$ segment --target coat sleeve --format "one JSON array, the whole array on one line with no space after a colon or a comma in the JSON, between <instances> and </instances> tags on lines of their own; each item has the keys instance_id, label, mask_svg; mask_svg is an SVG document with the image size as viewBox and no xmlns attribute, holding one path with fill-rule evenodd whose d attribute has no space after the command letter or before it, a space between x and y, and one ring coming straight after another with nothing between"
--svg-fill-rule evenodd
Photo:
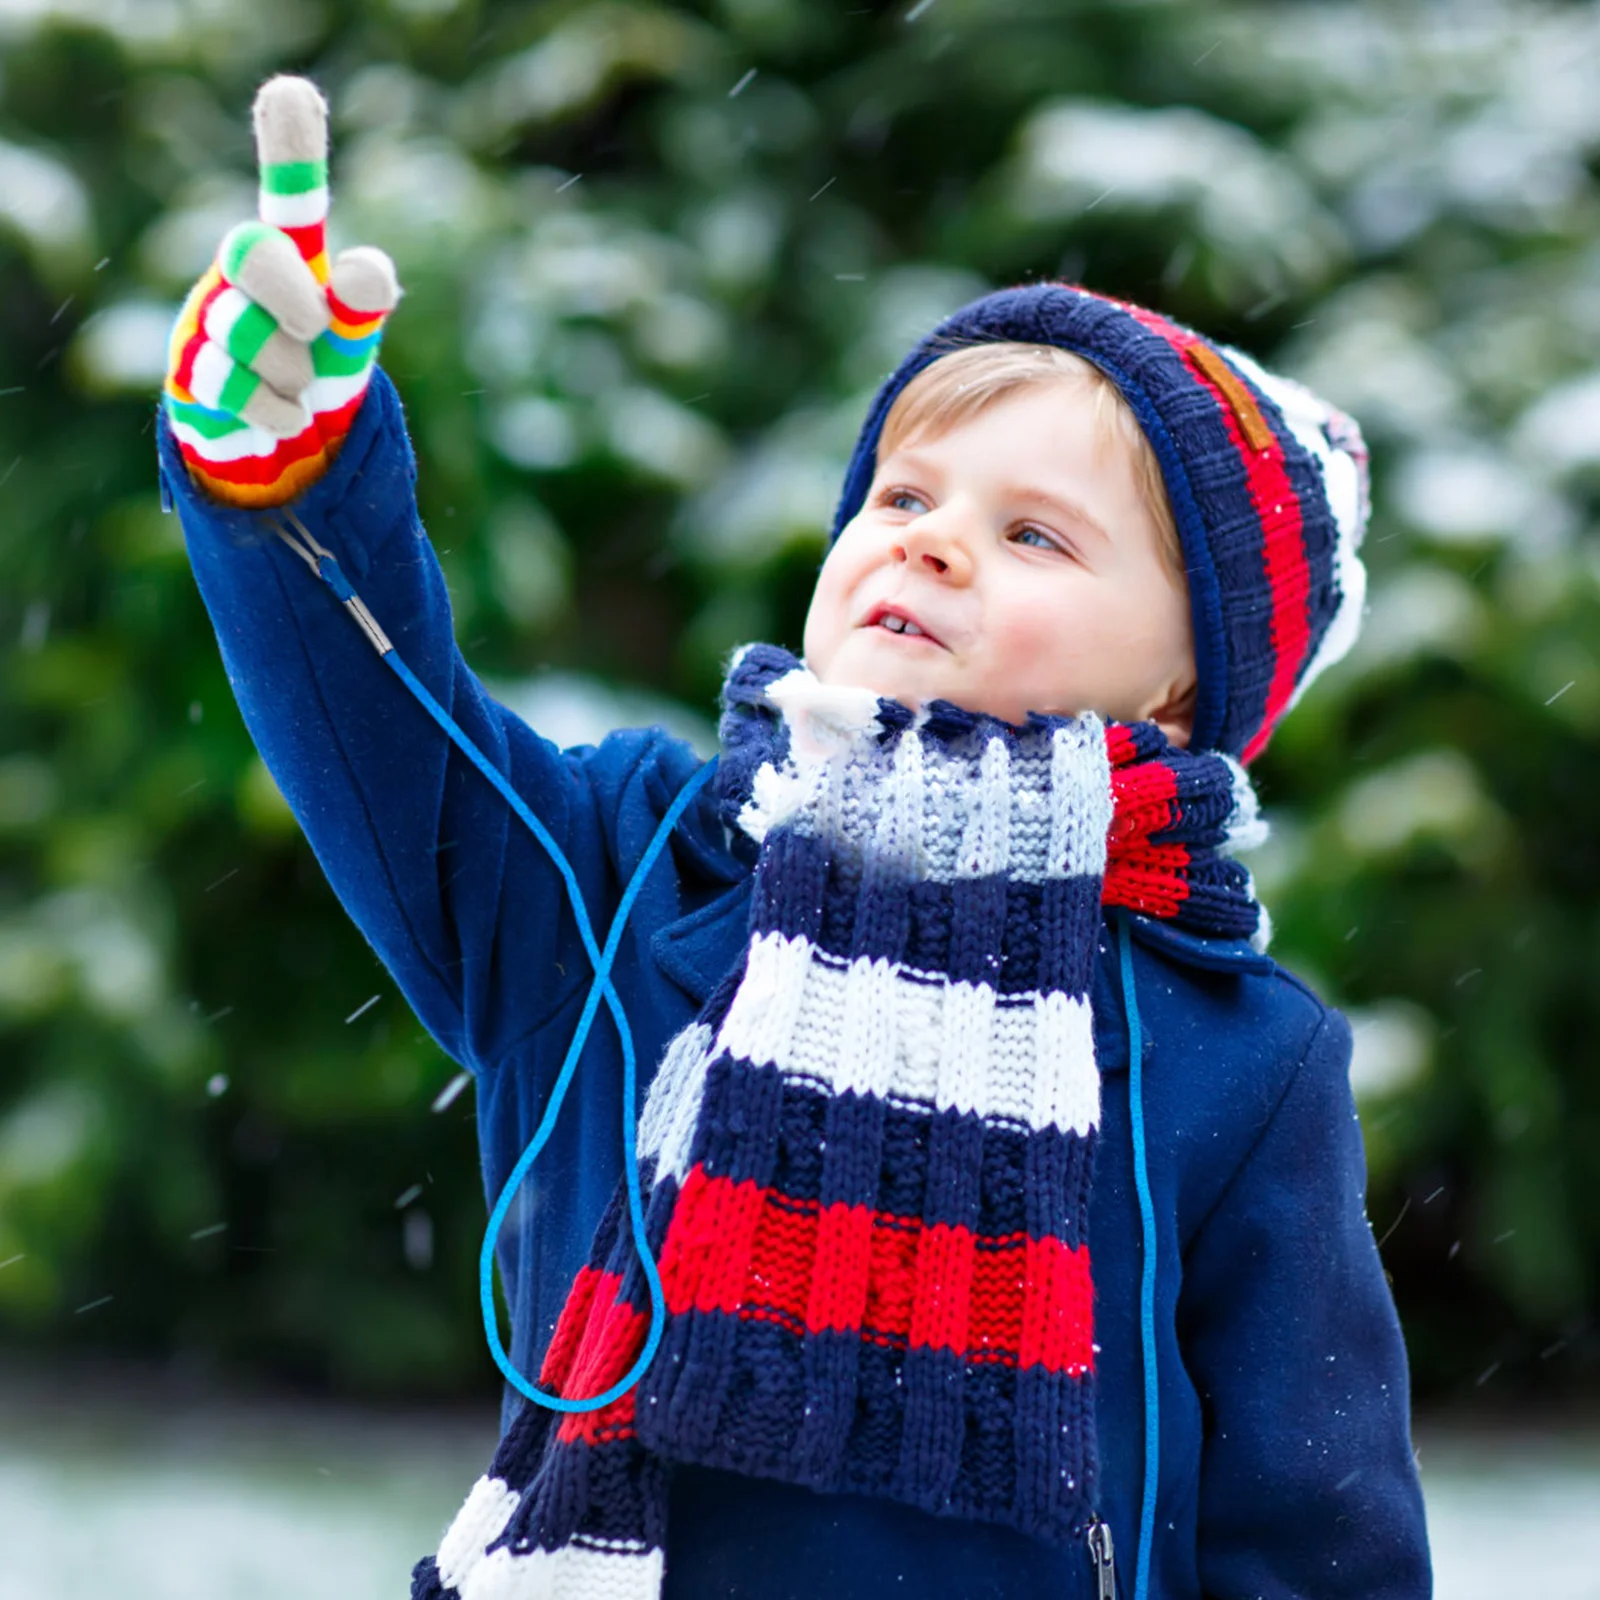
<instances>
[{"instance_id":1,"label":"coat sleeve","mask_svg":"<svg viewBox=\"0 0 1600 1600\"><path fill-rule=\"evenodd\" d=\"M427 1029L450 1055L474 1072L491 1066L562 1004L573 985L588 979L564 885L537 841L413 699L323 583L272 533L270 514L222 506L193 484L164 419L157 419L163 499L178 510L196 580L214 625L229 680L248 729L345 908L382 958ZM489 696L455 647L447 586L416 511L414 462L398 395L378 369L342 451L328 472L290 507L333 554L407 664L515 787L571 860L601 941L619 894L614 800L646 764L663 769L674 792L698 764L689 749L654 729L613 735L598 746L562 752Z\"/></svg>"},{"instance_id":2,"label":"coat sleeve","mask_svg":"<svg viewBox=\"0 0 1600 1600\"><path fill-rule=\"evenodd\" d=\"M1180 1335L1204 1411L1198 1556L1203 1592L1220 1600L1281 1600L1314 1594L1322 1600L1425 1600L1432 1590L1422 1497L1410 1442L1409 1381L1401 1331L1364 1207L1366 1173L1362 1140L1348 1077L1353 1037L1343 1013L1328 1009L1262 1134L1193 1240L1186 1257L1179 1309Z\"/></svg>"}]
</instances>

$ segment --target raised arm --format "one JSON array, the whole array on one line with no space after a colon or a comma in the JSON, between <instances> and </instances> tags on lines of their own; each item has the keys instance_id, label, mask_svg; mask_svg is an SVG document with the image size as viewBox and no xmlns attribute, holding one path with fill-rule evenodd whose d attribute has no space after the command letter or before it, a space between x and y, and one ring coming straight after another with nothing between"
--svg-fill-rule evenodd
<instances>
[{"instance_id":1,"label":"raised arm","mask_svg":"<svg viewBox=\"0 0 1600 1600\"><path fill-rule=\"evenodd\" d=\"M320 97L304 80L276 80L261 92L256 115L265 219L318 219L285 235L269 220L234 230L180 320L158 436L164 493L181 517L194 571L247 726L346 909L381 955L426 1026L451 1055L474 1071L494 1063L586 980L562 884L539 846L392 675L330 593L271 532L278 496L333 553L413 672L514 785L575 864L592 917L603 932L630 864L616 825L628 792L646 781L664 806L697 764L691 752L653 729L612 736L596 750L562 753L488 696L455 647L445 581L416 514L413 459L396 390L374 363L376 329L354 373L331 370L358 358L339 346L319 356L314 298L324 296L331 331L341 322L314 269L327 205L325 128ZM274 208L289 189L309 198L301 210ZM655 887L676 902L669 858ZM308 126L321 143L321 160L306 160ZM354 257L382 280L374 251ZM338 287L348 251L329 274Z\"/></svg>"},{"instance_id":2,"label":"raised arm","mask_svg":"<svg viewBox=\"0 0 1600 1600\"><path fill-rule=\"evenodd\" d=\"M1203 1399L1206 1432L1202 1458L1199 1567L1204 1592L1221 1600L1285 1600L1310 1594L1334 1600L1425 1600L1432 1590L1422 1500L1411 1450L1407 1367L1401 1333L1364 1208L1365 1168L1361 1136L1348 1081L1352 1034L1342 1013L1329 1010L1266 1129L1187 1253L1179 1314L1193 1379Z\"/></svg>"}]
</instances>

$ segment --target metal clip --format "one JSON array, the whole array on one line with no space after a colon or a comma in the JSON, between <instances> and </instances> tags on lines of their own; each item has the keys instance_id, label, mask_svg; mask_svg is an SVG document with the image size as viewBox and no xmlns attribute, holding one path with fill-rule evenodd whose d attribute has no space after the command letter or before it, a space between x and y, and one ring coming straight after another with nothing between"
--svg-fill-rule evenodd
<instances>
[{"instance_id":1,"label":"metal clip","mask_svg":"<svg viewBox=\"0 0 1600 1600\"><path fill-rule=\"evenodd\" d=\"M314 574L331 588L381 657L392 653L393 646L375 618L345 577L332 552L320 543L295 513L285 509L281 515L294 525L294 532L280 519L273 524L277 536L298 556L303 560Z\"/></svg>"}]
</instances>

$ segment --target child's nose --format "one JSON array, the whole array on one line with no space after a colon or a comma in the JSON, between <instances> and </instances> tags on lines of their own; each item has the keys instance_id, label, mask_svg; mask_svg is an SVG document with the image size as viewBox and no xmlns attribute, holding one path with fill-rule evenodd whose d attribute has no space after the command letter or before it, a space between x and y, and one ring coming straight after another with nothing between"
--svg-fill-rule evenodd
<instances>
[{"instance_id":1,"label":"child's nose","mask_svg":"<svg viewBox=\"0 0 1600 1600\"><path fill-rule=\"evenodd\" d=\"M966 540L950 520L934 515L925 515L906 525L902 530L894 548L896 558L952 581L965 582L971 575L972 563Z\"/></svg>"}]
</instances>

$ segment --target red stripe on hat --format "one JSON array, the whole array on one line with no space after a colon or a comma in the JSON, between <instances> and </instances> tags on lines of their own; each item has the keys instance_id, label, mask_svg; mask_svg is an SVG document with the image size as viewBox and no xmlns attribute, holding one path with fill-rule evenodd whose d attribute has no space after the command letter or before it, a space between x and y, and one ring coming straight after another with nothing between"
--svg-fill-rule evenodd
<instances>
[{"instance_id":1,"label":"red stripe on hat","mask_svg":"<svg viewBox=\"0 0 1600 1600\"><path fill-rule=\"evenodd\" d=\"M828 1331L851 1332L882 1346L948 1349L970 1363L1039 1366L1077 1376L1093 1371L1092 1286L1088 1251L1052 1237L1036 1239L1022 1233L987 1238L960 1227L847 1206L798 1201L750 1182L711 1177L697 1164L684 1179L661 1256L662 1282L671 1313L716 1312L777 1324L798 1335ZM742 1258L742 1271L730 1273L723 1247L730 1222L739 1236L731 1255Z\"/></svg>"},{"instance_id":2,"label":"red stripe on hat","mask_svg":"<svg viewBox=\"0 0 1600 1600\"><path fill-rule=\"evenodd\" d=\"M1259 449L1251 446L1232 402L1222 387L1187 352L1206 343L1199 336L1146 309L1118 301L1119 305L1185 356L1190 372L1212 395L1246 471L1249 489L1263 530L1263 565L1272 598L1270 635L1275 658L1262 718L1240 755L1241 763L1248 763L1262 749L1290 698L1310 644L1309 598L1312 578L1303 543L1303 521L1299 499L1288 474L1281 443L1274 432L1272 444Z\"/></svg>"}]
</instances>

